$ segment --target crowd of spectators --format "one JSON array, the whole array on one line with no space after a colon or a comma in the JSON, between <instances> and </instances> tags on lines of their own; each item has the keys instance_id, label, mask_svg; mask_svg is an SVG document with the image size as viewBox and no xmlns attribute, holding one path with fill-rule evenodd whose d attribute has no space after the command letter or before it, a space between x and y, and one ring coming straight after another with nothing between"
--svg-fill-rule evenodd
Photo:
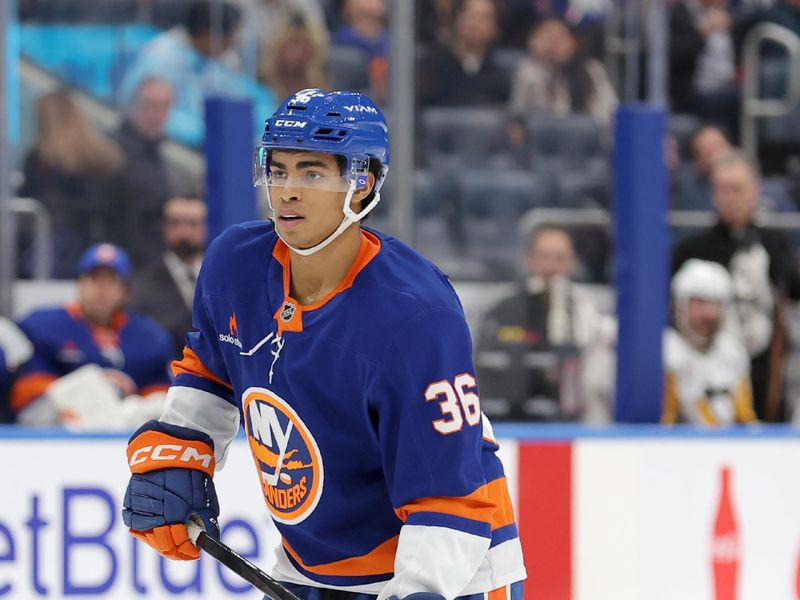
<instances>
[{"instance_id":1,"label":"crowd of spectators","mask_svg":"<svg viewBox=\"0 0 800 600\"><path fill-rule=\"evenodd\" d=\"M162 364L179 355L191 320L191 299L207 236L200 181L183 190L164 152L165 141L178 130L196 148L203 140L202 102L207 94L256 95L262 109L295 91L309 87L354 88L367 92L390 111L388 81L389 57L388 0L83 0L19 0L20 21L27 23L148 22L160 31L127 64L115 96L122 119L115 131L101 131L85 116L67 88L45 93L36 100L36 138L25 157L19 195L39 199L52 217L54 278L101 279L79 259L86 249L107 241L132 269L101 269L119 289L114 314L137 310L151 317L169 342ZM421 124L433 113L458 108L466 123L490 123L494 134L469 141L470 158L455 148L453 161L434 161L426 130L418 136L418 170L445 165L449 181L440 185L442 201L432 212L447 221L453 244L462 243L470 222L493 218L492 207L475 216L457 194L471 185L463 179L477 162L498 166L492 181L548 181L553 185L522 188L514 219L532 207L609 207L608 159L613 114L619 100L619 84L607 69L604 30L617 4L608 0L416 0L416 93ZM676 296L671 328L665 342L668 380L664 421L697 421L696 401L720 406L719 397L681 399L674 348L701 354L737 338L748 355L753 420L788 419L790 409L780 384L785 355L783 312L787 301L800 299L800 279L790 241L758 225L757 210L794 211L800 204L800 178L765 176L739 152L743 44L749 31L760 22L777 23L800 35L800 0L669 0L668 9L670 111L688 117L694 126L673 136L671 208L717 212L718 224L675 248L674 272L698 259L723 266L730 274L730 297ZM613 384L614 322L598 314L573 281L589 271L607 275L609 268L588 267L596 257L579 255L588 243L564 229L548 226L532 234L519 271L524 273L517 293L490 310L475 336L485 403L497 418L609 420ZM86 310L60 309L97 338L122 340L118 319L88 320ZM32 360L15 355L0 362L0 397L16 372L18 387L41 348L35 339ZM64 417L49 402L28 421L54 422ZM30 276L30 247L21 238L19 276ZM515 377L494 377L491 370L510 361L518 366ZM94 364L109 372L102 344L97 360L74 361L75 366ZM47 395L42 388L16 402L17 409ZM0 330L0 344L18 332L9 324ZM116 387L118 397L132 396L140 386ZM512 398L500 389L513 379L517 397ZM530 368L530 350L539 354L538 371ZM740 394L734 392L736 410L745 415ZM765 56L780 60L780 52L768 46ZM51 351L72 356L66 345ZM59 379L74 370L59 367Z\"/></svg>"}]
</instances>

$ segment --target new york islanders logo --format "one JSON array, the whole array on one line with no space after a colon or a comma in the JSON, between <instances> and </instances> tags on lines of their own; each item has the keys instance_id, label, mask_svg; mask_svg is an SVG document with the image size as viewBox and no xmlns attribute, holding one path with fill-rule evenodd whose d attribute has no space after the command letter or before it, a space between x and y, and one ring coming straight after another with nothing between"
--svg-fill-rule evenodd
<instances>
[{"instance_id":1,"label":"new york islanders logo","mask_svg":"<svg viewBox=\"0 0 800 600\"><path fill-rule=\"evenodd\" d=\"M248 441L257 469L266 504L275 520L287 524L300 523L312 513L318 502L322 492L324 476L322 459L316 441L304 423L293 409L282 399L267 389L252 387L243 394L243 411Z\"/></svg>"}]
</instances>

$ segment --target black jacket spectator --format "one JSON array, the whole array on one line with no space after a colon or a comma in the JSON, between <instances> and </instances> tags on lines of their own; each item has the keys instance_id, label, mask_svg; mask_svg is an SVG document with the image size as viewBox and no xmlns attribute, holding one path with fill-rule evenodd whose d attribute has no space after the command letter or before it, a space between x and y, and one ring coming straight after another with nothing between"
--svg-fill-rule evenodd
<instances>
[{"instance_id":1,"label":"black jacket spectator","mask_svg":"<svg viewBox=\"0 0 800 600\"><path fill-rule=\"evenodd\" d=\"M136 271L130 306L152 318L171 334L174 347L174 355L177 359L182 356L186 333L192 329L192 310L195 287L207 240L207 210L204 202L196 198L182 198L176 197L165 202L163 214L163 245L166 249L148 269Z\"/></svg>"},{"instance_id":2,"label":"black jacket spectator","mask_svg":"<svg viewBox=\"0 0 800 600\"><path fill-rule=\"evenodd\" d=\"M492 47L498 32L496 7L488 0L467 0L461 7L456 18L452 41L448 46L436 45L424 56L419 66L418 91L422 105L474 106L503 104L508 100L510 84L507 74L494 61Z\"/></svg>"},{"instance_id":3,"label":"black jacket spectator","mask_svg":"<svg viewBox=\"0 0 800 600\"><path fill-rule=\"evenodd\" d=\"M142 134L130 120L125 120L115 135L115 139L125 154L125 163L121 174L120 201L122 213L119 217L121 222L125 223L125 227L118 241L128 252L135 267L151 263L157 259L163 247L161 239L161 216L164 203L171 196L171 186L167 167L160 153L161 139L152 139Z\"/></svg>"},{"instance_id":4,"label":"black jacket spectator","mask_svg":"<svg viewBox=\"0 0 800 600\"><path fill-rule=\"evenodd\" d=\"M131 305L136 310L152 318L168 332L173 342L173 354L176 359L181 357L186 333L193 330L191 309L186 303L173 276L162 257L153 265L135 275L131 300Z\"/></svg>"}]
</instances>

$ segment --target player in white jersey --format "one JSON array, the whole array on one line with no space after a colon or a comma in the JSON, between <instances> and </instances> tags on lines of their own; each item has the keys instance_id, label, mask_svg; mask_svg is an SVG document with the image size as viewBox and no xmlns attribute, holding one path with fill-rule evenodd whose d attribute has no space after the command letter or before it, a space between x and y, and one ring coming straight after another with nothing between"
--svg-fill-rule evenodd
<instances>
[{"instance_id":1,"label":"player in white jersey","mask_svg":"<svg viewBox=\"0 0 800 600\"><path fill-rule=\"evenodd\" d=\"M664 341L664 354L666 377L664 408L662 422L669 424L684 422L712 426L754 422L756 418L753 410L749 371L750 361L743 342L723 328L724 315L732 294L731 278L726 269L717 263L693 259L684 264L674 277L671 285L674 305L674 326L667 330Z\"/></svg>"}]
</instances>

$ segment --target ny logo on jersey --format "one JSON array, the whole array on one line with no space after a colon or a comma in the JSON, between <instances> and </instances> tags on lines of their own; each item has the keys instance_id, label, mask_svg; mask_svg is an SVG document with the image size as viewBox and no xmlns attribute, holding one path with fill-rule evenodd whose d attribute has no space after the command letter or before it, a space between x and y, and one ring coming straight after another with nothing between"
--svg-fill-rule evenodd
<instances>
[{"instance_id":1,"label":"ny logo on jersey","mask_svg":"<svg viewBox=\"0 0 800 600\"><path fill-rule=\"evenodd\" d=\"M309 516L316 506L322 490L323 480L323 466L320 452L315 440L305 424L288 404L272 392L263 388L249 388L243 396L243 409L248 440L255 462L266 503L276 521L288 524L299 523Z\"/></svg>"}]
</instances>

